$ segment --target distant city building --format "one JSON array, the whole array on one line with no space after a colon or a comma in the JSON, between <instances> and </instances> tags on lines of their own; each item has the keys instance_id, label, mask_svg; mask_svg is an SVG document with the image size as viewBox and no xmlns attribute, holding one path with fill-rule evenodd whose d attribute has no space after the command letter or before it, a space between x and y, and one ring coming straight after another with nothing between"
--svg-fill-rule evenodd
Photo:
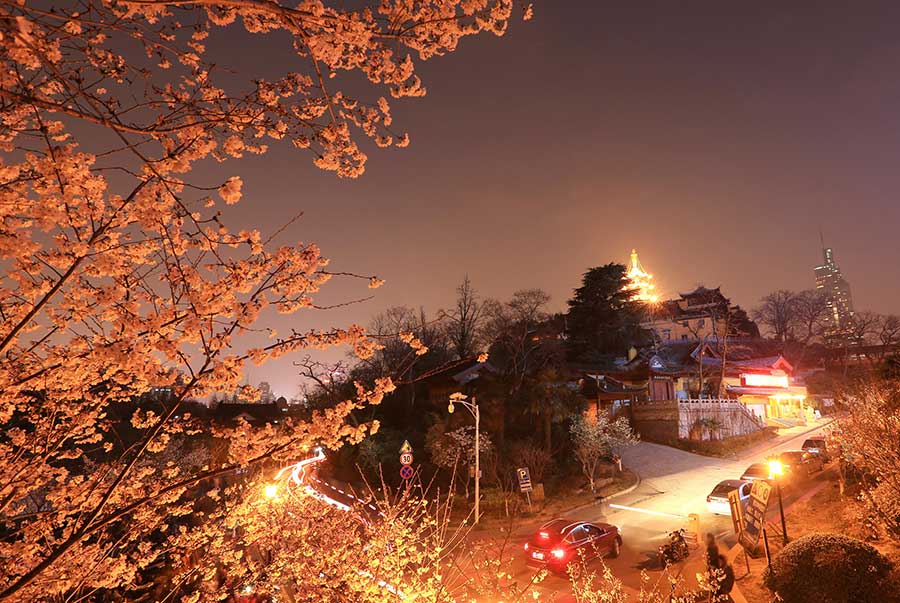
<instances>
[{"instance_id":1,"label":"distant city building","mask_svg":"<svg viewBox=\"0 0 900 603\"><path fill-rule=\"evenodd\" d=\"M271 390L271 385L267 382L260 382L258 388L261 393L260 399L259 401L264 404L270 404L274 402L274 396Z\"/></svg>"},{"instance_id":2,"label":"distant city building","mask_svg":"<svg viewBox=\"0 0 900 603\"><path fill-rule=\"evenodd\" d=\"M829 311L829 318L832 334L838 334L846 330L850 325L854 315L853 305L849 283L845 280L834 260L832 248L823 248L823 255L824 263L814 269L817 289L823 291L827 298Z\"/></svg>"}]
</instances>

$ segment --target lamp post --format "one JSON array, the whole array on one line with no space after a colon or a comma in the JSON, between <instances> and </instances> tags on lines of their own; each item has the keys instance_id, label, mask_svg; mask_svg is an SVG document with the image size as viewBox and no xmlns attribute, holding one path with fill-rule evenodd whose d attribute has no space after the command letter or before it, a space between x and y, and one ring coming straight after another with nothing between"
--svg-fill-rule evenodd
<instances>
[{"instance_id":1,"label":"lamp post","mask_svg":"<svg viewBox=\"0 0 900 603\"><path fill-rule=\"evenodd\" d=\"M769 461L770 476L774 476L779 505L780 518L782 526L783 544L787 545L788 541L788 537L786 529L786 524L783 505L781 486L781 478L783 474L783 464L778 460L773 459Z\"/></svg>"},{"instance_id":2,"label":"lamp post","mask_svg":"<svg viewBox=\"0 0 900 603\"><path fill-rule=\"evenodd\" d=\"M480 439L479 435L480 423L480 418L479 409L474 396L472 396L471 401L467 401L465 395L461 394L452 394L449 400L448 411L451 415L454 411L454 405L459 404L466 408L474 417L475 425L475 479L474 524L479 524L480 482Z\"/></svg>"}]
</instances>

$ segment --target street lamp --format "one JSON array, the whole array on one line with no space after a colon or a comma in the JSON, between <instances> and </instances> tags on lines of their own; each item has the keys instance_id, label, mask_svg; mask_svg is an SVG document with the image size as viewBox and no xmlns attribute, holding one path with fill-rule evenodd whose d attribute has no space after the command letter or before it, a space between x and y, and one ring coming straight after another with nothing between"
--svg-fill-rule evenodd
<instances>
[{"instance_id":1,"label":"street lamp","mask_svg":"<svg viewBox=\"0 0 900 603\"><path fill-rule=\"evenodd\" d=\"M474 395L469 402L464 394L457 393L450 396L448 407L448 413L452 414L454 411L454 405L459 404L466 408L472 415L475 421L475 483L474 524L479 524L480 480L480 440L479 436L480 422L480 417L479 410Z\"/></svg>"},{"instance_id":2,"label":"street lamp","mask_svg":"<svg viewBox=\"0 0 900 603\"><path fill-rule=\"evenodd\" d=\"M787 545L788 541L788 537L786 529L786 524L783 506L783 503L781 487L781 478L784 472L782 463L776 459L769 460L769 467L770 475L774 477L778 499L783 538L783 544Z\"/></svg>"},{"instance_id":3,"label":"street lamp","mask_svg":"<svg viewBox=\"0 0 900 603\"><path fill-rule=\"evenodd\" d=\"M267 484L264 488L264 496L268 499L272 500L275 499L278 493L278 486L275 484Z\"/></svg>"}]
</instances>

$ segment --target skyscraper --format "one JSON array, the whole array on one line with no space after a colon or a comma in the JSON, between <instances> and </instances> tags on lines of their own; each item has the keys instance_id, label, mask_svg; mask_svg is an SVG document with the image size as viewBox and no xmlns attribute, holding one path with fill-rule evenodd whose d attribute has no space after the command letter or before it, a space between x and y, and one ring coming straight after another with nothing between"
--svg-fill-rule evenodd
<instances>
[{"instance_id":1,"label":"skyscraper","mask_svg":"<svg viewBox=\"0 0 900 603\"><path fill-rule=\"evenodd\" d=\"M817 289L823 291L826 296L830 313L829 317L832 334L837 334L846 330L849 326L854 314L850 285L843 277L839 267L835 264L832 249L823 246L823 255L824 263L814 269Z\"/></svg>"}]
</instances>

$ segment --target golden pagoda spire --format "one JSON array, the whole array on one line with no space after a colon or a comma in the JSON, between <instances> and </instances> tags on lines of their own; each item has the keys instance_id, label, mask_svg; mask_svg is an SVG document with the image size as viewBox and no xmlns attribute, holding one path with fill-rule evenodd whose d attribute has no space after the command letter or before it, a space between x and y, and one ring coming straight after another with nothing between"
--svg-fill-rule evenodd
<instances>
[{"instance_id":1,"label":"golden pagoda spire","mask_svg":"<svg viewBox=\"0 0 900 603\"><path fill-rule=\"evenodd\" d=\"M655 290L655 286L652 281L653 275L644 270L640 262L636 249L632 249L631 256L630 267L626 275L630 282L628 287L634 291L632 300L650 303L655 303L659 301L659 296Z\"/></svg>"}]
</instances>

